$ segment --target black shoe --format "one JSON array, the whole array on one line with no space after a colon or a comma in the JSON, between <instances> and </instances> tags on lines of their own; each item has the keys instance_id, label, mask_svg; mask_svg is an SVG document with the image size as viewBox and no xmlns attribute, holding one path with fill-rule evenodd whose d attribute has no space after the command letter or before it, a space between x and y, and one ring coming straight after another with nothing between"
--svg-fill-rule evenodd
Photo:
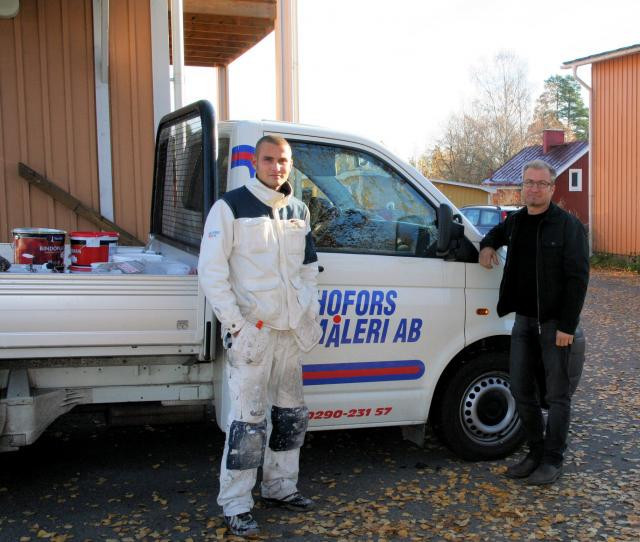
<instances>
[{"instance_id":1,"label":"black shoe","mask_svg":"<svg viewBox=\"0 0 640 542\"><path fill-rule=\"evenodd\" d=\"M282 499L269 498L263 497L264 501L272 505L283 507L289 510L298 511L308 511L314 509L314 503L311 499L304 497L300 492L296 492Z\"/></svg>"},{"instance_id":2,"label":"black shoe","mask_svg":"<svg viewBox=\"0 0 640 542\"><path fill-rule=\"evenodd\" d=\"M504 474L507 477L514 479L526 478L539 467L541 460L537 458L530 453L523 460L518 463L508 467Z\"/></svg>"},{"instance_id":3,"label":"black shoe","mask_svg":"<svg viewBox=\"0 0 640 542\"><path fill-rule=\"evenodd\" d=\"M531 485L545 485L553 483L559 478L562 473L562 466L556 466L549 463L542 462L539 466L527 479L527 483Z\"/></svg>"},{"instance_id":4,"label":"black shoe","mask_svg":"<svg viewBox=\"0 0 640 542\"><path fill-rule=\"evenodd\" d=\"M237 536L251 536L259 533L259 528L258 524L252 516L250 512L247 512L236 515L230 516L224 516L225 522L230 533Z\"/></svg>"}]
</instances>

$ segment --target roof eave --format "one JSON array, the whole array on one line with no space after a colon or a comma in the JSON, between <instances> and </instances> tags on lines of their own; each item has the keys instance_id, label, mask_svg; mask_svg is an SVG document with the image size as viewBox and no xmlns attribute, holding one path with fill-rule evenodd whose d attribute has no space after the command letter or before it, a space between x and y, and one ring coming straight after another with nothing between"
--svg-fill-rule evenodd
<instances>
[{"instance_id":1,"label":"roof eave","mask_svg":"<svg viewBox=\"0 0 640 542\"><path fill-rule=\"evenodd\" d=\"M631 54L640 53L640 44L635 44L633 45L584 57L564 62L561 66L561 68L566 69L613 59Z\"/></svg>"},{"instance_id":2,"label":"roof eave","mask_svg":"<svg viewBox=\"0 0 640 542\"><path fill-rule=\"evenodd\" d=\"M581 151L572 156L564 163L557 170L557 175L559 175L568 169L572 165L585 155L589 150L590 146L588 143Z\"/></svg>"}]
</instances>

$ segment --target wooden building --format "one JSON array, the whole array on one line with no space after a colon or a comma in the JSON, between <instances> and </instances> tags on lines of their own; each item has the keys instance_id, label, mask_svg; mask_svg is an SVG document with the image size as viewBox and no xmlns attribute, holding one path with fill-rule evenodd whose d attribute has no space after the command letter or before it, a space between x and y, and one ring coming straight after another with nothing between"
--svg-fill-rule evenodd
<instances>
[{"instance_id":1,"label":"wooden building","mask_svg":"<svg viewBox=\"0 0 640 542\"><path fill-rule=\"evenodd\" d=\"M494 189L472 184L440 180L432 180L431 182L453 203L459 208L470 205L484 205L489 204L491 195Z\"/></svg>"},{"instance_id":2,"label":"wooden building","mask_svg":"<svg viewBox=\"0 0 640 542\"><path fill-rule=\"evenodd\" d=\"M579 81L578 67L591 65L591 87L583 83L590 91L591 191L590 205L591 215L590 241L593 251L627 256L640 255L640 43L631 46L565 62L563 68L572 68Z\"/></svg>"},{"instance_id":3,"label":"wooden building","mask_svg":"<svg viewBox=\"0 0 640 542\"><path fill-rule=\"evenodd\" d=\"M497 205L521 205L522 168L526 163L536 159L543 160L551 165L556 171L557 175L553 197L553 201L579 218L583 224L587 225L589 221L588 206L588 187L587 182L589 171L589 149L588 142L582 141L577 141L565 143L563 130L543 130L543 144L529 146L524 148L494 172L492 176L483 181L483 186L494 188L495 192L492 196L491 203Z\"/></svg>"},{"instance_id":4,"label":"wooden building","mask_svg":"<svg viewBox=\"0 0 640 542\"><path fill-rule=\"evenodd\" d=\"M68 231L101 229L93 222L79 217L70 201L75 201L112 221L141 241L147 240L150 213L155 131L159 119L173 109L170 100L170 20L174 20L167 0L0 0L0 242L11 241L12 229L20 227L52 227ZM220 68L218 96L225 96L226 66L275 29L280 5L293 0L182 0L183 52L185 64ZM20 162L63 189L69 197L56 199L30 184L18 172Z\"/></svg>"}]
</instances>

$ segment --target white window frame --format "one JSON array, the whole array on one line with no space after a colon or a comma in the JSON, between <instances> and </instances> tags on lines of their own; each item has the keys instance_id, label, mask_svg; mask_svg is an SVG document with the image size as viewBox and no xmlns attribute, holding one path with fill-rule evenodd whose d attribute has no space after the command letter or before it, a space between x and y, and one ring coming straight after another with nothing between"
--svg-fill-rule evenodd
<instances>
[{"instance_id":1,"label":"white window frame","mask_svg":"<svg viewBox=\"0 0 640 542\"><path fill-rule=\"evenodd\" d=\"M569 183L569 187L568 187L570 192L582 192L582 169L569 169L569 175L568 179ZM577 186L573 187L572 180L573 173L577 173L577 177L578 181Z\"/></svg>"}]
</instances>

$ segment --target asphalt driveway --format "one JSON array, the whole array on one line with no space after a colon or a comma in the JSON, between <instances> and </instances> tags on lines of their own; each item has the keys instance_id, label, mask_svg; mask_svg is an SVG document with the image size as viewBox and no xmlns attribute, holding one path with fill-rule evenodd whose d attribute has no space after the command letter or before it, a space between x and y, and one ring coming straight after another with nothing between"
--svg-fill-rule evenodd
<instances>
[{"instance_id":1,"label":"asphalt driveway","mask_svg":"<svg viewBox=\"0 0 640 542\"><path fill-rule=\"evenodd\" d=\"M598 271L593 273L583 320L588 346L585 372L575 397L571 439L564 476L550 488L534 488L503 477L504 462L467 463L459 460L431 437L423 450L401 439L399 429L318 432L309 434L302 453L300 489L318 502L316 511L303 515L257 506L254 513L264 529L261 539L308 541L341 540L559 540L640 541L640 275ZM223 436L213 422L178 426L108 427L99 414L74 412L55 423L37 443L16 453L0 455L0 541L50 540L55 542L94 540L220 540L226 537L215 497Z\"/></svg>"}]
</instances>

